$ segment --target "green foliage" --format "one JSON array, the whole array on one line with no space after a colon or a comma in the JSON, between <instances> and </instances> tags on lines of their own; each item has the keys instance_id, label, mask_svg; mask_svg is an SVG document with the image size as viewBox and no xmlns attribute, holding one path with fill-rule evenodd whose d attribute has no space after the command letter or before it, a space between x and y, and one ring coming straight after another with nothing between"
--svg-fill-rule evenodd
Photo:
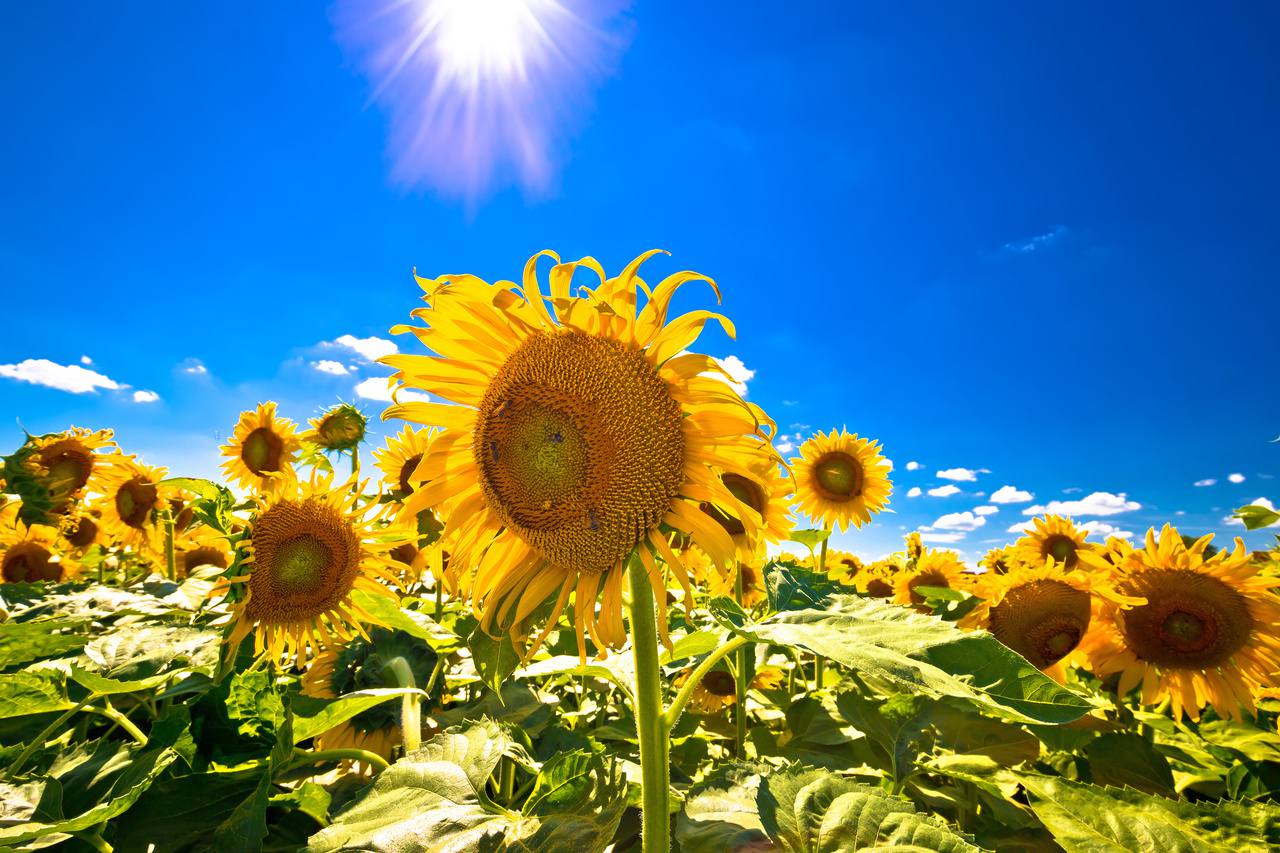
<instances>
[{"instance_id":1,"label":"green foliage","mask_svg":"<svg viewBox=\"0 0 1280 853\"><path fill-rule=\"evenodd\" d=\"M1240 519L1248 530L1261 529L1275 524L1280 523L1280 513L1260 505L1250 505L1236 509L1234 517Z\"/></svg>"}]
</instances>

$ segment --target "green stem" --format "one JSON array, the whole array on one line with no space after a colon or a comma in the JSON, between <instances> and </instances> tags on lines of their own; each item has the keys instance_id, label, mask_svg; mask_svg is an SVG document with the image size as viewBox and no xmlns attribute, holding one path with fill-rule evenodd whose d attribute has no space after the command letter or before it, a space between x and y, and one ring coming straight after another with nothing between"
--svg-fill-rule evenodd
<instances>
[{"instance_id":1,"label":"green stem","mask_svg":"<svg viewBox=\"0 0 1280 853\"><path fill-rule=\"evenodd\" d=\"M351 447L351 477L353 484L353 490L358 489L358 486L354 485L358 480L360 470L359 453L358 446Z\"/></svg>"},{"instance_id":2,"label":"green stem","mask_svg":"<svg viewBox=\"0 0 1280 853\"><path fill-rule=\"evenodd\" d=\"M746 637L736 636L725 644L709 654L692 672L686 680L667 710L665 724L668 729L673 728L688 701L705 675L723 658L751 642Z\"/></svg>"},{"instance_id":3,"label":"green stem","mask_svg":"<svg viewBox=\"0 0 1280 853\"><path fill-rule=\"evenodd\" d=\"M824 678L825 662L825 658L820 655L815 655L814 674L814 690L821 689Z\"/></svg>"},{"instance_id":4,"label":"green stem","mask_svg":"<svg viewBox=\"0 0 1280 853\"><path fill-rule=\"evenodd\" d=\"M15 777L33 753L44 744L51 734L61 728L63 724L97 697L93 693L82 700L74 707L66 711L52 722L25 746L22 752L16 757L7 770L8 779Z\"/></svg>"},{"instance_id":5,"label":"green stem","mask_svg":"<svg viewBox=\"0 0 1280 853\"><path fill-rule=\"evenodd\" d=\"M330 761L350 760L359 761L375 767L380 770L385 770L391 765L379 755L366 750L355 748L339 748L334 749L311 751L301 751L294 756L286 767L286 771L302 766Z\"/></svg>"},{"instance_id":6,"label":"green stem","mask_svg":"<svg viewBox=\"0 0 1280 853\"><path fill-rule=\"evenodd\" d=\"M172 581L176 580L176 566L174 536L174 518L171 510L165 509L162 516L162 521L165 537L164 551L165 555L167 575L168 579Z\"/></svg>"},{"instance_id":7,"label":"green stem","mask_svg":"<svg viewBox=\"0 0 1280 853\"><path fill-rule=\"evenodd\" d=\"M101 853L113 853L113 847L101 837L101 828L104 824L93 829L73 834L78 838Z\"/></svg>"},{"instance_id":8,"label":"green stem","mask_svg":"<svg viewBox=\"0 0 1280 853\"><path fill-rule=\"evenodd\" d=\"M437 622L441 622L443 615L443 586L441 578L435 578L435 618Z\"/></svg>"},{"instance_id":9,"label":"green stem","mask_svg":"<svg viewBox=\"0 0 1280 853\"><path fill-rule=\"evenodd\" d=\"M828 546L827 541L824 537L820 545L817 571L820 573L826 573L826 561Z\"/></svg>"},{"instance_id":10,"label":"green stem","mask_svg":"<svg viewBox=\"0 0 1280 853\"><path fill-rule=\"evenodd\" d=\"M627 559L631 593L630 611L631 633L636 669L635 711L642 777L642 853L666 853L670 849L668 800L670 783L668 726L662 703L662 689L654 594L646 571L638 555L633 554Z\"/></svg>"},{"instance_id":11,"label":"green stem","mask_svg":"<svg viewBox=\"0 0 1280 853\"><path fill-rule=\"evenodd\" d=\"M111 720L123 729L141 745L145 747L148 742L147 736L126 716L107 704L102 707L86 706L86 710L93 713L99 714Z\"/></svg>"},{"instance_id":12,"label":"green stem","mask_svg":"<svg viewBox=\"0 0 1280 853\"><path fill-rule=\"evenodd\" d=\"M402 701L401 723L403 743L406 755L419 749L421 742L421 720L420 705L421 695L416 691L405 694ZM417 688L410 664L402 657L396 656L386 665L394 674L400 687Z\"/></svg>"},{"instance_id":13,"label":"green stem","mask_svg":"<svg viewBox=\"0 0 1280 853\"><path fill-rule=\"evenodd\" d=\"M747 725L746 710L746 697L749 684L749 675L747 671L747 661L748 649L744 646L735 652L735 706L734 710L735 730L735 756L740 760L745 759L745 741ZM735 566L735 599L741 607L743 598L743 579L742 566Z\"/></svg>"},{"instance_id":14,"label":"green stem","mask_svg":"<svg viewBox=\"0 0 1280 853\"><path fill-rule=\"evenodd\" d=\"M500 771L500 796L501 802L509 808L513 806L515 771L516 767L515 763L510 757L501 759L502 763Z\"/></svg>"}]
</instances>

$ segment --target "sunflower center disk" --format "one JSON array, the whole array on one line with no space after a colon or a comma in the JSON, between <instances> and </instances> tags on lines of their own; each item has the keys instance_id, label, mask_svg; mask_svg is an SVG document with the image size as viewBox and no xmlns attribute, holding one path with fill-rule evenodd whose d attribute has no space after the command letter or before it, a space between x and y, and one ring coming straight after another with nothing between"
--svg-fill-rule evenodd
<instances>
[{"instance_id":1,"label":"sunflower center disk","mask_svg":"<svg viewBox=\"0 0 1280 853\"><path fill-rule=\"evenodd\" d=\"M39 545L28 542L13 546L4 556L3 564L0 568L0 574L5 582L15 583L60 580L62 575L61 563L53 560L51 552Z\"/></svg>"},{"instance_id":2,"label":"sunflower center disk","mask_svg":"<svg viewBox=\"0 0 1280 853\"><path fill-rule=\"evenodd\" d=\"M91 518L83 516L75 523L75 527L67 532L67 539L70 544L78 548L86 546L95 540L98 530L98 524Z\"/></svg>"},{"instance_id":3,"label":"sunflower center disk","mask_svg":"<svg viewBox=\"0 0 1280 853\"><path fill-rule=\"evenodd\" d=\"M1006 593L1000 604L991 609L989 630L1005 645L1041 669L1051 666L1075 649L1088 627L1090 620L1090 595L1060 580L1042 579L1015 586Z\"/></svg>"},{"instance_id":4,"label":"sunflower center disk","mask_svg":"<svg viewBox=\"0 0 1280 853\"><path fill-rule=\"evenodd\" d=\"M410 479L416 470L422 458L423 454L419 453L412 456L406 460L400 469L398 477L398 483L400 491L406 495L410 495L414 490L414 486Z\"/></svg>"},{"instance_id":5,"label":"sunflower center disk","mask_svg":"<svg viewBox=\"0 0 1280 853\"><path fill-rule=\"evenodd\" d=\"M724 473L720 479L734 497L763 516L766 500L764 493L757 484L746 478L734 473ZM731 535L740 535L745 533L745 527L740 519L730 515L709 504L703 504L701 508L710 515Z\"/></svg>"},{"instance_id":6,"label":"sunflower center disk","mask_svg":"<svg viewBox=\"0 0 1280 853\"><path fill-rule=\"evenodd\" d=\"M123 484L117 491L115 498L116 509L121 520L130 527L139 528L143 527L147 521L150 512L156 501L158 492L156 486L145 482L141 477L137 477Z\"/></svg>"},{"instance_id":7,"label":"sunflower center disk","mask_svg":"<svg viewBox=\"0 0 1280 853\"><path fill-rule=\"evenodd\" d=\"M283 454L284 441L268 427L259 427L247 435L242 445L241 458L248 469L256 475L278 472Z\"/></svg>"},{"instance_id":8,"label":"sunflower center disk","mask_svg":"<svg viewBox=\"0 0 1280 853\"><path fill-rule=\"evenodd\" d=\"M41 460L49 472L49 494L59 504L65 503L66 499L86 485L92 472L93 460L89 453L76 450L67 450L53 454Z\"/></svg>"},{"instance_id":9,"label":"sunflower center disk","mask_svg":"<svg viewBox=\"0 0 1280 853\"><path fill-rule=\"evenodd\" d=\"M1053 557L1057 562L1072 563L1077 549L1075 542L1066 536L1058 535L1053 535L1046 540L1044 548L1045 555Z\"/></svg>"},{"instance_id":10,"label":"sunflower center disk","mask_svg":"<svg viewBox=\"0 0 1280 853\"><path fill-rule=\"evenodd\" d=\"M1216 666L1225 662L1249 641L1254 625L1247 603L1243 597L1221 580L1202 573L1182 570L1146 571L1129 582L1122 591L1147 598L1148 603L1122 612L1119 624L1127 645L1143 660L1172 668L1199 669Z\"/></svg>"},{"instance_id":11,"label":"sunflower center disk","mask_svg":"<svg viewBox=\"0 0 1280 853\"><path fill-rule=\"evenodd\" d=\"M311 619L333 609L346 598L360 572L361 549L360 541L351 524L341 513L321 500L312 499L302 502L282 501L264 512L254 523L250 537L253 550L253 566L249 580L251 595L247 608L250 618L274 624Z\"/></svg>"},{"instance_id":12,"label":"sunflower center disk","mask_svg":"<svg viewBox=\"0 0 1280 853\"><path fill-rule=\"evenodd\" d=\"M857 459L843 452L833 452L820 459L814 469L814 475L817 485L830 500L848 500L859 496L862 491L864 476L862 465Z\"/></svg>"},{"instance_id":13,"label":"sunflower center disk","mask_svg":"<svg viewBox=\"0 0 1280 853\"><path fill-rule=\"evenodd\" d=\"M736 684L734 678L730 673L720 670L713 670L704 676L701 685L706 691L715 696L726 697L736 695Z\"/></svg>"},{"instance_id":14,"label":"sunflower center disk","mask_svg":"<svg viewBox=\"0 0 1280 853\"><path fill-rule=\"evenodd\" d=\"M668 511L682 484L684 445L679 404L643 353L613 340L573 331L533 333L508 359L491 382L480 405L473 450L487 504L512 529L554 564L582 572L601 573L615 566Z\"/></svg>"}]
</instances>

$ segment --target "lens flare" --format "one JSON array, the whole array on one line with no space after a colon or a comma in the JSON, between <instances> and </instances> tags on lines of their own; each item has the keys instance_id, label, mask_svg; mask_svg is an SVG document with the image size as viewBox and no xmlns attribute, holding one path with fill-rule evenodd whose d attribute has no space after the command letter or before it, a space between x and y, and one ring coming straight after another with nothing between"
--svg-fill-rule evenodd
<instances>
[{"instance_id":1,"label":"lens flare","mask_svg":"<svg viewBox=\"0 0 1280 853\"><path fill-rule=\"evenodd\" d=\"M372 98L389 116L393 182L410 188L424 187L473 201L513 182L534 194L546 191L556 173L558 144L582 122L597 84L606 76L627 43L616 20L627 4L621 0L381 0L342 0L335 9L336 36L374 87Z\"/></svg>"}]
</instances>

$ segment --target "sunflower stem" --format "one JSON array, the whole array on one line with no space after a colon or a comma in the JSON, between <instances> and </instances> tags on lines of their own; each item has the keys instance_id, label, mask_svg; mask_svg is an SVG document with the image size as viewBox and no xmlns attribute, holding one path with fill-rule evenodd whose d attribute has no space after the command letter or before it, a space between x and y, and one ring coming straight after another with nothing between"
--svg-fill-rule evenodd
<instances>
[{"instance_id":1,"label":"sunflower stem","mask_svg":"<svg viewBox=\"0 0 1280 853\"><path fill-rule=\"evenodd\" d=\"M358 761L368 764L380 770L385 770L390 766L388 762L378 754L366 750L355 748L337 748L335 749L308 751L297 751L286 767L285 772L304 766L331 761L351 760Z\"/></svg>"},{"instance_id":2,"label":"sunflower stem","mask_svg":"<svg viewBox=\"0 0 1280 853\"><path fill-rule=\"evenodd\" d=\"M130 735L141 746L145 747L148 743L148 738L129 718L111 706L108 700L103 707L89 705L84 708L93 713L99 714L111 720Z\"/></svg>"},{"instance_id":3,"label":"sunflower stem","mask_svg":"<svg viewBox=\"0 0 1280 853\"><path fill-rule=\"evenodd\" d=\"M421 716L420 703L421 695L415 688L414 692L405 694L402 700L401 723L403 744L406 755L419 750L421 742ZM398 656L391 659L387 665L394 674L400 687L410 688L417 687L410 664L402 657Z\"/></svg>"},{"instance_id":4,"label":"sunflower stem","mask_svg":"<svg viewBox=\"0 0 1280 853\"><path fill-rule=\"evenodd\" d=\"M358 445L351 448L351 479L354 484L358 482L360 467ZM353 491L358 490L358 486L353 485Z\"/></svg>"},{"instance_id":5,"label":"sunflower stem","mask_svg":"<svg viewBox=\"0 0 1280 853\"><path fill-rule=\"evenodd\" d=\"M748 649L744 646L735 652L735 706L734 710L735 730L735 756L740 760L745 759L745 741L747 725L746 712L746 698L749 682L747 667ZM735 567L735 599L739 606L743 606L743 574L741 565Z\"/></svg>"},{"instance_id":6,"label":"sunflower stem","mask_svg":"<svg viewBox=\"0 0 1280 853\"><path fill-rule=\"evenodd\" d=\"M12 762L6 772L7 779L15 777L30 757L38 748L42 747L48 738L56 731L60 730L63 724L99 696L91 693L83 699L74 707L68 710L54 720L43 730L29 742L19 755Z\"/></svg>"},{"instance_id":7,"label":"sunflower stem","mask_svg":"<svg viewBox=\"0 0 1280 853\"><path fill-rule=\"evenodd\" d=\"M638 555L634 553L627 559L631 593L630 610L631 635L636 667L635 711L642 777L642 845L644 853L667 853L670 848L670 821L668 805L670 783L668 725L662 702L662 687L658 644L655 599L647 573Z\"/></svg>"},{"instance_id":8,"label":"sunflower stem","mask_svg":"<svg viewBox=\"0 0 1280 853\"><path fill-rule=\"evenodd\" d=\"M164 551L166 564L167 576L170 581L176 580L176 566L174 536L174 519L171 509L164 509L162 516L162 521L165 538Z\"/></svg>"}]
</instances>

